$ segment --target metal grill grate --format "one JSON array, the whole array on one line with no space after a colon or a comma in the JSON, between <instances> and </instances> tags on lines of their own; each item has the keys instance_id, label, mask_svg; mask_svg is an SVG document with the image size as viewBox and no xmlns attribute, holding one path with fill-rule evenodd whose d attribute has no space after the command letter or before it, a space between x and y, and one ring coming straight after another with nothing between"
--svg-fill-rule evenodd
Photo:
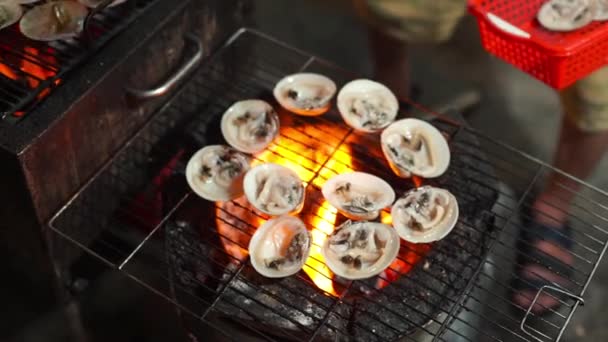
<instances>
[{"instance_id":1,"label":"metal grill grate","mask_svg":"<svg viewBox=\"0 0 608 342\"><path fill-rule=\"evenodd\" d=\"M147 125L72 198L49 223L53 230L168 299L178 307L235 339L242 333L264 340L308 340L503 341L559 340L607 247L608 194L565 176L560 178L562 193L575 192L574 185L582 185L568 213L573 229L573 275L560 293L544 288L563 303L548 316L535 316L511 300L511 281L516 260L519 229L534 197L534 191L558 171L522 153L489 138L446 117L437 118L431 122L449 138L453 161L447 174L434 181L423 181L450 189L458 198L462 213L457 227L446 239L431 245L401 244L400 261L390 267L403 276L380 289L395 274L387 274L365 281L332 280L333 289L320 290L317 285L331 281L322 262L313 258L298 275L279 280L266 280L255 273L247 259L241 259L239 249L246 249L252 232L265 218L254 213L243 199L216 206L191 194L182 172L190 155L205 144L221 143L218 118L233 101L256 97L272 101L270 90L281 77L297 71L321 72L333 78L339 86L352 79L353 75L254 31L242 30L214 55ZM256 159L289 164L307 183L307 206L301 215L310 229L325 229L339 223L319 194L319 187L329 176L352 169L370 172L386 178L399 194L415 185L411 181L395 178L384 163L376 137L357 134L344 125L335 110L323 117L305 118L281 112L281 136ZM54 251L60 259L69 249ZM560 205L558 196L549 204Z\"/></svg>"},{"instance_id":2,"label":"metal grill grate","mask_svg":"<svg viewBox=\"0 0 608 342\"><path fill-rule=\"evenodd\" d=\"M72 39L49 42L42 42L30 40L21 34L17 24L0 31L0 117L10 122L15 122L26 116L29 109L45 98L56 87L60 85L65 77L82 63L86 61L113 37L135 20L140 14L156 0L130 0L119 6L105 8L109 1L105 1L96 10L91 10L86 21L85 32L81 35ZM23 5L27 9L36 5Z\"/></svg>"}]
</instances>

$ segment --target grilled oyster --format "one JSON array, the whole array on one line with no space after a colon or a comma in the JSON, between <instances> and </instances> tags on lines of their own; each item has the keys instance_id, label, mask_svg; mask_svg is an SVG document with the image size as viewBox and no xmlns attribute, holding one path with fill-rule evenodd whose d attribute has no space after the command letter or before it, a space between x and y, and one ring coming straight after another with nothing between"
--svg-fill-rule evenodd
<instances>
[{"instance_id":1,"label":"grilled oyster","mask_svg":"<svg viewBox=\"0 0 608 342\"><path fill-rule=\"evenodd\" d=\"M332 80L320 74L308 73L300 73L287 76L277 83L273 92L275 98L280 105L286 109L295 113L308 116L314 116L323 114L329 109L331 98L336 94L336 85Z\"/></svg>"},{"instance_id":2,"label":"grilled oyster","mask_svg":"<svg viewBox=\"0 0 608 342\"><path fill-rule=\"evenodd\" d=\"M353 172L335 176L330 179L323 185L322 190L323 195L328 202L339 210L344 215L349 218L356 220L372 220L378 217L380 210L384 209L392 204L395 198L395 194L390 185L380 178L370 174L361 172Z\"/></svg>"},{"instance_id":3,"label":"grilled oyster","mask_svg":"<svg viewBox=\"0 0 608 342\"><path fill-rule=\"evenodd\" d=\"M186 169L186 177L189 185L195 193L201 197L210 201L225 201L240 197L243 193L243 178L245 174L249 169L249 158L245 155L230 147L219 145L212 145L203 148L195 153L188 162Z\"/></svg>"},{"instance_id":4,"label":"grilled oyster","mask_svg":"<svg viewBox=\"0 0 608 342\"><path fill-rule=\"evenodd\" d=\"M400 244L398 235L393 228L384 224L365 221L356 222L346 221L333 232L325 241L321 250L327 266L337 275L347 279L363 279L377 275L387 268L395 259L398 253Z\"/></svg>"},{"instance_id":5,"label":"grilled oyster","mask_svg":"<svg viewBox=\"0 0 608 342\"><path fill-rule=\"evenodd\" d=\"M77 2L63 0L65 1L54 1L39 5L28 11L22 18L20 22L20 29L23 35L33 40L48 41L71 38L81 33L83 29L84 22L88 12L87 8L83 5Z\"/></svg>"},{"instance_id":6,"label":"grilled oyster","mask_svg":"<svg viewBox=\"0 0 608 342\"><path fill-rule=\"evenodd\" d=\"M290 276L298 272L303 266L309 254L311 243L311 237L304 224L300 219L290 216L283 216L269 220L256 230L249 244L249 251L251 262L256 271L265 277L274 278Z\"/></svg>"},{"instance_id":7,"label":"grilled oyster","mask_svg":"<svg viewBox=\"0 0 608 342\"><path fill-rule=\"evenodd\" d=\"M295 172L281 165L270 163L266 163L257 166L248 171L244 179L244 191L248 200L255 208L264 213L276 216L299 211L303 205L305 194L305 190L302 181Z\"/></svg>"},{"instance_id":8,"label":"grilled oyster","mask_svg":"<svg viewBox=\"0 0 608 342\"><path fill-rule=\"evenodd\" d=\"M349 82L340 90L337 100L338 109L345 122L356 130L366 132L373 132L380 131L394 121L398 111L399 105L395 96L388 88L381 84L370 80L362 79Z\"/></svg>"},{"instance_id":9,"label":"grilled oyster","mask_svg":"<svg viewBox=\"0 0 608 342\"><path fill-rule=\"evenodd\" d=\"M18 21L22 17L23 13L23 9L18 3L11 1L2 1L0 4L0 29L2 29L12 25Z\"/></svg>"},{"instance_id":10,"label":"grilled oyster","mask_svg":"<svg viewBox=\"0 0 608 342\"><path fill-rule=\"evenodd\" d=\"M457 200L449 191L442 189L429 186L424 186L410 191L395 203L391 210L393 225L400 237L407 241L414 243L426 243L436 241L445 237L453 228L458 220L459 210Z\"/></svg>"},{"instance_id":11,"label":"grilled oyster","mask_svg":"<svg viewBox=\"0 0 608 342\"><path fill-rule=\"evenodd\" d=\"M223 136L228 143L235 148L243 152L250 153L256 153L266 148L279 133L279 119L277 114L270 104L261 100L245 100L234 103L223 115L221 122L221 128Z\"/></svg>"},{"instance_id":12,"label":"grilled oyster","mask_svg":"<svg viewBox=\"0 0 608 342\"><path fill-rule=\"evenodd\" d=\"M592 22L596 14L596 7L595 0L552 0L545 3L540 9L537 15L538 20L542 26L550 30L557 31L569 31L578 29Z\"/></svg>"},{"instance_id":13,"label":"grilled oyster","mask_svg":"<svg viewBox=\"0 0 608 342\"><path fill-rule=\"evenodd\" d=\"M94 8L98 6L105 1L103 0L77 0L81 3L86 6L90 8ZM109 4L108 7L113 7L121 4L125 2L127 0L115 0Z\"/></svg>"},{"instance_id":14,"label":"grilled oyster","mask_svg":"<svg viewBox=\"0 0 608 342\"><path fill-rule=\"evenodd\" d=\"M428 178L437 177L443 174L447 169L450 163L450 150L446 140L439 130L423 120L411 119L403 119L393 123L382 132L381 137L381 146L384 154L392 170L400 177L409 177L413 174Z\"/></svg>"}]
</instances>

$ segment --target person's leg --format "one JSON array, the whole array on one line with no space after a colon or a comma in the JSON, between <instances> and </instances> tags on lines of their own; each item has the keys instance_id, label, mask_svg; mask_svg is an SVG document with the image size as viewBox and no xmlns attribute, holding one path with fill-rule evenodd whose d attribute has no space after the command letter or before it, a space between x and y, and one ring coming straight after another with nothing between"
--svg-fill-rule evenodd
<instances>
[{"instance_id":1,"label":"person's leg","mask_svg":"<svg viewBox=\"0 0 608 342\"><path fill-rule=\"evenodd\" d=\"M369 40L373 62L373 70L375 78L381 82L394 92L397 97L402 98L408 98L410 95L410 62L408 56L408 44L403 40L395 38L376 28L370 26L369 33Z\"/></svg>"},{"instance_id":2,"label":"person's leg","mask_svg":"<svg viewBox=\"0 0 608 342\"><path fill-rule=\"evenodd\" d=\"M586 78L561 94L565 114L563 118L554 161L555 167L582 180L588 177L602 158L608 146L608 68L604 68ZM568 223L569 207L579 189L578 183L559 173L552 173L544 188L533 203L532 220L541 225L562 233L564 228ZM566 265L573 265L573 257L567 247L555 241L538 239L533 247L538 251ZM529 261L522 269L519 275L526 279L534 279L564 285L569 281L542 266ZM536 290L530 289L515 293L514 301L526 309L536 294ZM532 311L542 312L558 304L558 300L546 293L539 297L538 305Z\"/></svg>"}]
</instances>

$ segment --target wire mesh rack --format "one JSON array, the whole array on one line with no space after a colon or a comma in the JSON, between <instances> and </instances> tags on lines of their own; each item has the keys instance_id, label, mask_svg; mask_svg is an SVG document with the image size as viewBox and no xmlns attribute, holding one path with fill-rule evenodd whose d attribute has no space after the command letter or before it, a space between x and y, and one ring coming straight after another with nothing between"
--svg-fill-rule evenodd
<instances>
[{"instance_id":1,"label":"wire mesh rack","mask_svg":"<svg viewBox=\"0 0 608 342\"><path fill-rule=\"evenodd\" d=\"M257 275L248 260L247 247L253 231L269 217L255 213L243 198L223 203L210 203L191 193L183 174L187 160L200 147L223 142L219 128L219 117L234 101L250 98L264 98L278 107L270 94L276 81L289 74L301 71L325 73L341 86L356 76L253 30L242 29L217 51L111 160L95 174L50 221L51 230L175 304L179 311L191 314L200 322L236 339L243 336L261 340L305 340L504 341L558 341L576 309L584 302L585 291L605 251L607 238L608 195L439 113L431 122L448 138L453 160L447 173L435 180L396 178L384 162L377 136L358 134L343 123L335 109L320 117L300 117L280 110L281 134L265 151L255 155L254 163L273 162L284 164L298 173L307 185L307 202L300 216L313 232L312 253L302 271L292 277L270 280ZM441 242L416 245L402 242L398 259L383 274L368 280L349 281L332 276L318 252L320 242L343 218L324 201L318 189L330 176L352 170L367 171L386 179L399 195L421 183L445 187L457 196L462 214L454 231ZM522 256L530 252L530 240L521 240L519 232L531 215L545 215L566 210L573 232L567 238L574 246L566 253L573 263L555 269L536 260L552 285L525 292L514 291L513 282ZM538 188L552 185L556 195L544 202L547 212L538 212L532 205ZM411 108L425 109L404 99L400 116L409 116ZM380 220L388 222L390 215L383 211ZM535 308L542 308L549 314L538 315ZM546 305L547 297L561 306ZM563 202L574 197L567 210ZM54 255L62 257L60 249Z\"/></svg>"},{"instance_id":2,"label":"wire mesh rack","mask_svg":"<svg viewBox=\"0 0 608 342\"><path fill-rule=\"evenodd\" d=\"M147 8L158 0L130 0L116 7L108 7L111 1L102 1L97 8L90 10L84 25L83 34L70 39L48 42L34 41L21 34L17 25L11 26L0 31L0 117L10 122L16 122L25 117L29 109L48 96L54 88L61 85L63 79L76 68L92 56L111 39L129 25ZM26 11L37 4L23 5Z\"/></svg>"}]
</instances>

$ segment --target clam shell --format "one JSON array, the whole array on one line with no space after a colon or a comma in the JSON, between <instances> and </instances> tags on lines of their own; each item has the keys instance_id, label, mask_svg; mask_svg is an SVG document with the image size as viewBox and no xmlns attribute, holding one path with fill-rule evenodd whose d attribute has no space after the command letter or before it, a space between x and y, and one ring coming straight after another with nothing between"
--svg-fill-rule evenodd
<instances>
[{"instance_id":1,"label":"clam shell","mask_svg":"<svg viewBox=\"0 0 608 342\"><path fill-rule=\"evenodd\" d=\"M380 223L365 221L353 222L347 221L335 230L324 242L321 251L327 266L337 275L344 278L353 280L369 278L379 274L392 264L399 252L400 240L395 230L390 226ZM366 231L367 236L363 236L362 231ZM359 259L358 266L356 259Z\"/></svg>"},{"instance_id":2,"label":"clam shell","mask_svg":"<svg viewBox=\"0 0 608 342\"><path fill-rule=\"evenodd\" d=\"M442 239L450 233L456 224L459 216L459 208L456 198L448 191L444 189L428 186L424 186L419 188L412 190L407 193L393 205L391 212L393 225L400 237L405 240L414 243L428 243ZM420 214L420 210L425 208L436 215L429 220L423 221L424 215ZM421 226L427 226L422 229L416 229L413 225L413 218ZM429 203L435 205L434 209L423 203ZM414 218L411 213L416 213ZM425 201L424 196L428 196Z\"/></svg>"},{"instance_id":3,"label":"clam shell","mask_svg":"<svg viewBox=\"0 0 608 342\"><path fill-rule=\"evenodd\" d=\"M409 177L413 174L427 178L437 177L443 174L449 166L451 157L450 150L447 141L438 129L426 122L418 119L409 118L397 121L392 124L383 131L381 135L381 145L383 153L394 173L401 177Z\"/></svg>"},{"instance_id":4,"label":"clam shell","mask_svg":"<svg viewBox=\"0 0 608 342\"><path fill-rule=\"evenodd\" d=\"M340 91L337 98L337 105L340 113L344 121L350 126L356 130L369 133L380 131L394 121L397 115L399 108L399 104L394 94L385 86L377 82L365 79L359 79L347 83Z\"/></svg>"},{"instance_id":5,"label":"clam shell","mask_svg":"<svg viewBox=\"0 0 608 342\"><path fill-rule=\"evenodd\" d=\"M23 35L33 40L46 41L50 41L71 38L81 33L83 29L84 22L88 12L87 8L83 5L75 1L67 1L54 1L38 5L27 12L22 18L20 22L20 29ZM63 18L67 22L60 22Z\"/></svg>"},{"instance_id":6,"label":"clam shell","mask_svg":"<svg viewBox=\"0 0 608 342\"><path fill-rule=\"evenodd\" d=\"M286 277L297 273L303 266L309 254L311 243L311 235L307 230L305 224L299 219L295 217L285 215L269 220L257 229L250 240L249 247L250 258L252 265L257 272L266 277L273 278ZM286 257L290 252L298 255L295 259L290 261ZM300 240L293 240L298 234Z\"/></svg>"},{"instance_id":7,"label":"clam shell","mask_svg":"<svg viewBox=\"0 0 608 342\"><path fill-rule=\"evenodd\" d=\"M315 116L323 114L330 108L330 102L337 90L336 84L332 80L325 76L313 73L298 73L286 77L279 81L275 87L273 93L276 100L282 107L294 113L306 116Z\"/></svg>"},{"instance_id":8,"label":"clam shell","mask_svg":"<svg viewBox=\"0 0 608 342\"><path fill-rule=\"evenodd\" d=\"M0 29L2 29L12 25L18 21L22 17L23 13L23 9L18 3L10 1L4 1L0 3Z\"/></svg>"},{"instance_id":9,"label":"clam shell","mask_svg":"<svg viewBox=\"0 0 608 342\"><path fill-rule=\"evenodd\" d=\"M305 189L302 181L296 173L290 169L281 165L270 163L266 163L257 166L248 171L243 181L245 195L250 203L258 210L269 215L277 216L292 213L299 212L303 206L305 195Z\"/></svg>"},{"instance_id":10,"label":"clam shell","mask_svg":"<svg viewBox=\"0 0 608 342\"><path fill-rule=\"evenodd\" d=\"M325 199L345 216L355 220L372 220L376 218L381 210L391 205L395 198L395 194L391 186L381 178L364 172L352 172L334 176L325 183L322 188L322 192Z\"/></svg>"},{"instance_id":11,"label":"clam shell","mask_svg":"<svg viewBox=\"0 0 608 342\"><path fill-rule=\"evenodd\" d=\"M537 19L543 27L553 31L570 31L578 29L591 23L596 15L596 11L595 0L551 0L542 5L537 15ZM562 9L560 13L559 7Z\"/></svg>"},{"instance_id":12,"label":"clam shell","mask_svg":"<svg viewBox=\"0 0 608 342\"><path fill-rule=\"evenodd\" d=\"M222 115L221 126L222 133L226 141L233 147L240 151L247 153L254 153L259 152L266 148L276 137L279 133L279 119L277 114L271 105L264 101L260 100L243 100L235 103Z\"/></svg>"},{"instance_id":13,"label":"clam shell","mask_svg":"<svg viewBox=\"0 0 608 342\"><path fill-rule=\"evenodd\" d=\"M243 178L249 167L249 158L245 155L228 146L218 145L211 145L201 149L194 154L189 161L186 168L186 178L189 185L196 194L205 199L211 201L227 201L239 197L243 194Z\"/></svg>"}]
</instances>

